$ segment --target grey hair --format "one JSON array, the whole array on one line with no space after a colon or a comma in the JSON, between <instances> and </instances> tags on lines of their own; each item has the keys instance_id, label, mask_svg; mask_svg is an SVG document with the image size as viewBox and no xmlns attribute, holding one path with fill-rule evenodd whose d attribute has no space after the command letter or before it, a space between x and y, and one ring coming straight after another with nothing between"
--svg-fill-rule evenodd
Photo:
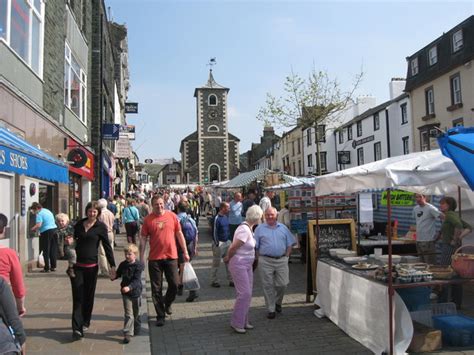
<instances>
[{"instance_id":1,"label":"grey hair","mask_svg":"<svg viewBox=\"0 0 474 355\"><path fill-rule=\"evenodd\" d=\"M107 206L107 200L103 198L102 198L97 201L98 205L99 208L102 209L106 208Z\"/></svg>"},{"instance_id":2,"label":"grey hair","mask_svg":"<svg viewBox=\"0 0 474 355\"><path fill-rule=\"evenodd\" d=\"M258 223L261 219L263 215L263 212L259 205L254 205L250 207L249 207L246 213L246 221L252 224Z\"/></svg>"}]
</instances>

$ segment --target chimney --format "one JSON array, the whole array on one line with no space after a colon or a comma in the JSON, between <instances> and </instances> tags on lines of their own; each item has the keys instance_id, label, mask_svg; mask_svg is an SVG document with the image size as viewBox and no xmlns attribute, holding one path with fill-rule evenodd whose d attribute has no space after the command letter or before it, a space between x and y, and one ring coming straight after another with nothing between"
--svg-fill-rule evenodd
<instances>
[{"instance_id":1,"label":"chimney","mask_svg":"<svg viewBox=\"0 0 474 355\"><path fill-rule=\"evenodd\" d=\"M405 78L392 78L389 84L389 88L390 100L391 100L399 96L403 93L405 86L406 82Z\"/></svg>"}]
</instances>

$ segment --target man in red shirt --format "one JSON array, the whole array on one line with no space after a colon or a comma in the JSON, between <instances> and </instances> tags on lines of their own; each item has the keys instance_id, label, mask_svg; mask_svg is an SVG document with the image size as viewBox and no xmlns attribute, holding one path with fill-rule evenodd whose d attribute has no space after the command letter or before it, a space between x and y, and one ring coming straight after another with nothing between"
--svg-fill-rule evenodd
<instances>
[{"instance_id":1,"label":"man in red shirt","mask_svg":"<svg viewBox=\"0 0 474 355\"><path fill-rule=\"evenodd\" d=\"M178 276L178 262L177 243L184 252L184 260L189 262L189 257L184 236L181 231L180 223L177 217L173 212L165 210L163 197L155 196L151 200L153 212L145 217L141 233L140 246L140 258L143 262L147 242L150 241L150 249L148 259L148 265L152 291L152 299L157 315L157 326L163 326L165 322L165 314L172 314L171 306L177 294ZM162 286L164 272L168 286L166 294L163 298Z\"/></svg>"}]
</instances>

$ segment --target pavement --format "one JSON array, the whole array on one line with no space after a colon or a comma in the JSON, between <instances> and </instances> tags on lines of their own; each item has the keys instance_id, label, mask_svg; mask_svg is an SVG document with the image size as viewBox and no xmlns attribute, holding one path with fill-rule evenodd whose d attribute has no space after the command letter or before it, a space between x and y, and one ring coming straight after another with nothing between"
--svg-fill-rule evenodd
<instances>
[{"instance_id":1,"label":"pavement","mask_svg":"<svg viewBox=\"0 0 474 355\"><path fill-rule=\"evenodd\" d=\"M90 327L81 340L72 342L71 318L72 310L72 296L69 278L66 274L67 261L59 260L57 271L45 274L38 269L25 275L25 281L27 289L26 304L27 313L23 319L23 323L27 334L27 354L59 355L116 354L150 354L150 339L148 329L146 309L146 299L142 298L142 331L139 336L135 336L130 343L125 345L121 343L123 339L123 308L119 280L112 281L104 277L98 277L93 313ZM118 245L115 249L115 258L117 266L124 258L123 247L126 243L125 235L118 235L117 240Z\"/></svg>"},{"instance_id":2,"label":"pavement","mask_svg":"<svg viewBox=\"0 0 474 355\"><path fill-rule=\"evenodd\" d=\"M219 271L221 288L210 287L210 267L212 259L210 232L206 221L201 217L199 254L192 263L201 284L198 299L191 303L184 302L188 294L178 296L173 306L173 314L166 319L165 327L158 327L154 324L156 316L150 295L150 284L146 275L146 286L142 301L142 333L125 346L122 342L123 309L118 280L112 282L106 278L98 279L93 315L90 329L80 341L71 342L71 320L72 298L69 279L65 273L67 261L60 261L56 273L43 274L36 270L25 275L27 290L26 306L27 314L23 319L27 335L27 354L174 354L243 354L247 353L298 354L372 354L369 350L348 336L329 320L316 318L313 314L314 304L305 302L305 265L295 258L290 265L290 283L283 302L283 312L272 320L267 319L258 272L255 278L249 321L256 327L245 334L236 334L230 327L230 318L235 298L235 290L225 282L225 272L223 264ZM117 265L123 258L121 247L126 243L124 235L118 235L115 255ZM443 354L474 354L473 350L457 349Z\"/></svg>"}]
</instances>

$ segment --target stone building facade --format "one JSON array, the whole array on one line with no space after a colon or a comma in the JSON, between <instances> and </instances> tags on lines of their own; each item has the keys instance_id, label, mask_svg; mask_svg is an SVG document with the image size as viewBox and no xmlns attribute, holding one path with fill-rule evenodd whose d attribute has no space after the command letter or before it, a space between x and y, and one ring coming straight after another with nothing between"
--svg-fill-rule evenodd
<instances>
[{"instance_id":1,"label":"stone building facade","mask_svg":"<svg viewBox=\"0 0 474 355\"><path fill-rule=\"evenodd\" d=\"M211 69L207 83L203 86L195 89L194 95L196 99L197 111L197 130L183 139L181 143L180 150L182 161L182 174L184 183L204 183L227 180L236 176L239 172L239 139L228 132L228 116L227 101L229 89L220 85L215 81Z\"/></svg>"}]
</instances>

